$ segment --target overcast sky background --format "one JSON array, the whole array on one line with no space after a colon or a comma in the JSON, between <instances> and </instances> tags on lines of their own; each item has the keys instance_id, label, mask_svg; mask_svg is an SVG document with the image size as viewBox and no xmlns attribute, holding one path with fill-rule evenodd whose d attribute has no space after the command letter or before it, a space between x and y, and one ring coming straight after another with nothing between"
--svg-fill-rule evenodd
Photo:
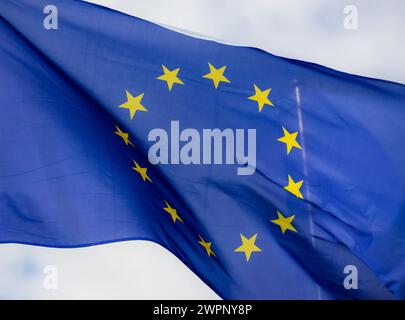
<instances>
[{"instance_id":1,"label":"overcast sky background","mask_svg":"<svg viewBox=\"0 0 405 320\"><path fill-rule=\"evenodd\" d=\"M173 28L232 44L258 47L275 54L317 63L350 73L405 83L405 43L403 33L405 29L405 0L359 0L355 1L333 0L146 0L90 0L93 2ZM0 245L0 298L57 299L75 298L148 299L218 299L219 297L169 252L155 244L143 241L132 241L78 249L54 249L10 244ZM44 288L44 268L48 265L56 266L58 271L58 290L48 290ZM343 23L345 18L344 9L348 5L355 5L358 10L358 30L346 30Z\"/></svg>"}]
</instances>

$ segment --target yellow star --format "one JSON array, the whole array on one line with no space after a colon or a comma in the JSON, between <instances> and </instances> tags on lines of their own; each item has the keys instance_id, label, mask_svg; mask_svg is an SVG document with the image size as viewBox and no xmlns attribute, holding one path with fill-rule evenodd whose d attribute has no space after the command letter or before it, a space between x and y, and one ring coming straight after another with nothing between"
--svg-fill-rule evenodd
<instances>
[{"instance_id":1,"label":"yellow star","mask_svg":"<svg viewBox=\"0 0 405 320\"><path fill-rule=\"evenodd\" d=\"M129 134L124 132L117 126L115 126L117 131L113 132L122 138L126 145L129 145L134 146L132 142L131 142L129 138Z\"/></svg>"},{"instance_id":2,"label":"yellow star","mask_svg":"<svg viewBox=\"0 0 405 320\"><path fill-rule=\"evenodd\" d=\"M233 251L236 252L244 252L246 257L247 262L249 262L251 255L252 252L261 252L262 250L258 247L255 244L257 234L253 235L251 238L247 239L244 235L240 234L241 239L242 241L242 245Z\"/></svg>"},{"instance_id":3,"label":"yellow star","mask_svg":"<svg viewBox=\"0 0 405 320\"><path fill-rule=\"evenodd\" d=\"M299 149L303 149L302 148L298 143L296 140L298 133L298 132L289 133L284 127L282 127L284 134L285 135L277 140L286 144L287 152L287 154L289 154L292 148L295 147Z\"/></svg>"},{"instance_id":4,"label":"yellow star","mask_svg":"<svg viewBox=\"0 0 405 320\"><path fill-rule=\"evenodd\" d=\"M278 211L277 210L278 218L279 219L271 220L272 223L279 225L283 234L284 234L287 229L292 231L297 232L297 231L293 225L291 224L293 220L295 217L295 215L293 215L289 217L285 217Z\"/></svg>"},{"instance_id":5,"label":"yellow star","mask_svg":"<svg viewBox=\"0 0 405 320\"><path fill-rule=\"evenodd\" d=\"M145 111L146 113L147 109L141 104L141 101L144 95L144 93L142 93L134 98L128 91L126 91L127 101L119 106L117 107L121 108L128 109L130 113L130 116L131 120L132 120L137 110L138 111Z\"/></svg>"},{"instance_id":6,"label":"yellow star","mask_svg":"<svg viewBox=\"0 0 405 320\"><path fill-rule=\"evenodd\" d=\"M215 258L216 256L212 249L211 248L211 242L205 242L203 238L199 235L200 242L199 240L198 243L204 247L209 257L210 255L211 257L211 253Z\"/></svg>"},{"instance_id":7,"label":"yellow star","mask_svg":"<svg viewBox=\"0 0 405 320\"><path fill-rule=\"evenodd\" d=\"M212 65L209 63L208 62L209 65L210 73L207 74L202 77L209 79L210 79L213 81L215 89L216 88L218 88L218 86L221 81L223 82L230 83L230 80L226 78L223 74L225 72L226 66L220 67L222 68L217 69Z\"/></svg>"},{"instance_id":8,"label":"yellow star","mask_svg":"<svg viewBox=\"0 0 405 320\"><path fill-rule=\"evenodd\" d=\"M171 207L167 201L165 200L166 207L164 208L163 209L170 214L174 223L176 223L176 220L178 220L183 223L184 223L182 219L181 219L177 213L177 210Z\"/></svg>"},{"instance_id":9,"label":"yellow star","mask_svg":"<svg viewBox=\"0 0 405 320\"><path fill-rule=\"evenodd\" d=\"M162 66L164 74L156 78L163 81L166 81L169 90L170 92L172 88L175 83L184 85L183 81L178 78L178 76L177 76L180 70L180 68L175 69L171 71L165 66L163 64Z\"/></svg>"},{"instance_id":10,"label":"yellow star","mask_svg":"<svg viewBox=\"0 0 405 320\"><path fill-rule=\"evenodd\" d=\"M299 182L294 182L294 181L289 174L288 177L288 185L284 187L284 189L295 195L298 199L299 198L303 199L303 196L301 192L300 191L301 185L302 187L303 180L297 181Z\"/></svg>"},{"instance_id":11,"label":"yellow star","mask_svg":"<svg viewBox=\"0 0 405 320\"><path fill-rule=\"evenodd\" d=\"M133 160L135 167L132 167L132 169L139 173L145 183L146 179L147 180L152 183L154 183L153 182L149 176L147 174L147 169L145 166L144 168L139 166L139 164L134 160Z\"/></svg>"},{"instance_id":12,"label":"yellow star","mask_svg":"<svg viewBox=\"0 0 405 320\"><path fill-rule=\"evenodd\" d=\"M268 99L268 95L270 94L271 88L269 88L263 91L258 87L254 83L255 95L248 97L248 99L252 100L257 102L259 108L259 112L261 112L265 104L266 105L274 106L272 102Z\"/></svg>"}]
</instances>

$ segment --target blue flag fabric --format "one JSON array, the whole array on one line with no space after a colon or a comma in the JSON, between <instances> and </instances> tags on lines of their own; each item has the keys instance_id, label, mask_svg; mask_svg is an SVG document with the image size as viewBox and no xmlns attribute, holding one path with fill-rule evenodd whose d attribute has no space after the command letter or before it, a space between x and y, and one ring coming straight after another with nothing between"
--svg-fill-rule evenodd
<instances>
[{"instance_id":1,"label":"blue flag fabric","mask_svg":"<svg viewBox=\"0 0 405 320\"><path fill-rule=\"evenodd\" d=\"M0 8L0 242L59 247L78 247L125 240L143 239L156 242L171 251L224 299L382 299L405 298L405 90L403 85L346 74L313 64L278 57L254 48L237 47L189 37L136 18L80 1L51 1L57 10L57 29L46 29L44 19L55 10L43 11L49 1L1 0Z\"/></svg>"}]
</instances>

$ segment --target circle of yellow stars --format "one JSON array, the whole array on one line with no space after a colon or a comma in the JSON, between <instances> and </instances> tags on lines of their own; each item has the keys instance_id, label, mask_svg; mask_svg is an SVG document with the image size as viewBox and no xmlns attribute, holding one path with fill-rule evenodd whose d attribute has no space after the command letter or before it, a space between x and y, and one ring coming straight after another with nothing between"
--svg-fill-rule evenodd
<instances>
[{"instance_id":1,"label":"circle of yellow stars","mask_svg":"<svg viewBox=\"0 0 405 320\"><path fill-rule=\"evenodd\" d=\"M140 93L134 96L126 89L126 101L117 108L127 109L131 120L133 120L137 111L142 112L147 112L148 108L141 103L145 93ZM256 243L258 235L257 233L248 237L241 233L240 238L241 244L233 252L245 254L246 262L249 262L253 253L259 253L263 251ZM180 77L180 67L170 70L166 65L162 64L162 74L156 77L156 79L166 83L169 93L177 85L185 85L184 81ZM276 107L269 98L272 88L261 89L256 83L253 83L253 89L254 93L246 98L256 103L259 112L263 112L265 106ZM232 83L225 75L226 65L218 68L209 62L208 65L209 72L203 75L202 78L211 80L215 89L218 89L221 83ZM288 231L295 233L298 232L293 223L296 214L286 216L278 210L276 210L277 218L269 221L273 224L278 226L283 235ZM301 150L303 149L297 140L298 136L298 131L290 132L282 125L281 130L284 135L277 139L278 142L285 144L287 156L291 153L294 148ZM293 179L290 175L287 175L287 185L283 188L299 199L304 199L301 189L304 180ZM166 199L162 205L162 209L172 221L174 225L178 222L185 224L177 209L170 204ZM140 166L134 159L132 169L139 175L143 182L148 183L154 183L148 174L148 168ZM217 257L212 248L212 242L207 241L199 234L196 242L203 248L208 257ZM122 139L126 146L135 147L129 136L129 134L116 125L114 133Z\"/></svg>"}]
</instances>

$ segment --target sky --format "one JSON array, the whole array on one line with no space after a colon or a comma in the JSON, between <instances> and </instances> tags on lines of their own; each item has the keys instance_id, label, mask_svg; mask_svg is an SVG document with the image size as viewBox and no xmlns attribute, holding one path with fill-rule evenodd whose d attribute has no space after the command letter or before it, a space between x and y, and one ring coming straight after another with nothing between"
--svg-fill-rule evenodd
<instances>
[{"instance_id":1,"label":"sky","mask_svg":"<svg viewBox=\"0 0 405 320\"><path fill-rule=\"evenodd\" d=\"M231 44L257 47L277 55L317 63L342 71L370 77L405 83L405 44L403 40L405 1L401 0L359 0L353 1L333 0L145 0L88 0L144 19L187 34ZM0 245L0 299L181 299L220 299L217 295L172 254L154 243L143 241L131 241L77 249L57 249L11 244ZM357 24L347 16L357 11Z\"/></svg>"}]
</instances>

